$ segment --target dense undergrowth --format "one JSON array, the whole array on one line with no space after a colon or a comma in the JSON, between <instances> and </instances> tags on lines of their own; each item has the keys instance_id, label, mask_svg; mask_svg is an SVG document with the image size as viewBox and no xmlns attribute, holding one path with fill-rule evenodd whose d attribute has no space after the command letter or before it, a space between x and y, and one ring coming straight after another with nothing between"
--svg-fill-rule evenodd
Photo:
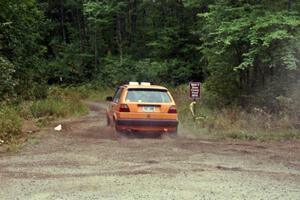
<instances>
[{"instance_id":1,"label":"dense undergrowth","mask_svg":"<svg viewBox=\"0 0 300 200\"><path fill-rule=\"evenodd\" d=\"M1 140L0 144L4 142L5 141L11 140L15 137L19 135L21 132L22 120L18 113L13 107L7 106L2 106L0 109L0 140Z\"/></svg>"},{"instance_id":2,"label":"dense undergrowth","mask_svg":"<svg viewBox=\"0 0 300 200\"><path fill-rule=\"evenodd\" d=\"M190 106L191 101L188 97L187 86L183 86L171 89L177 104L183 133L188 132L206 138L210 138L227 139L225 138L248 140L261 140L259 141L271 140L300 139L300 130L299 111L297 102L292 103L287 98L281 97L277 98L278 104L278 109L276 113L265 108L250 106L246 107L236 106L233 105L220 107L217 105L213 106L211 103L211 99L205 90L202 93L202 98L197 103L195 107L195 117L192 116Z\"/></svg>"},{"instance_id":3,"label":"dense undergrowth","mask_svg":"<svg viewBox=\"0 0 300 200\"><path fill-rule=\"evenodd\" d=\"M277 99L281 109L276 113L257 107L251 107L244 108L236 106L211 106L211 98L205 90L202 93L202 98L197 103L195 108L196 114L192 116L190 108L191 101L188 96L188 86L180 86L175 88L169 88L174 97L177 104L181 126L181 134L192 133L203 138L208 138L227 139L225 138L248 140L273 140L300 139L298 112L294 104L289 101L284 101L283 97ZM22 122L29 120L34 121L39 126L43 126L56 119L61 118L75 116L79 116L87 113L88 109L82 100L87 99L97 101L104 101L105 96L113 95L114 90L110 88L104 88L100 85L94 84L87 84L80 86L63 87L59 86L50 87L45 98L36 100L24 101L18 103L3 103L0 107L0 143L8 143L19 137L22 137Z\"/></svg>"},{"instance_id":4,"label":"dense undergrowth","mask_svg":"<svg viewBox=\"0 0 300 200\"><path fill-rule=\"evenodd\" d=\"M104 99L104 93L109 93L103 91L107 91L98 87L87 84L83 86L59 87L57 86L51 87L47 90L47 94L45 98L32 100L14 102L12 103L3 102L0 106L0 143L9 143L25 135L22 132L22 126L23 122L30 120L35 122L37 126L45 126L50 122L58 118L62 118L75 116L79 116L87 113L88 109L82 100L87 99L97 100Z\"/></svg>"}]
</instances>

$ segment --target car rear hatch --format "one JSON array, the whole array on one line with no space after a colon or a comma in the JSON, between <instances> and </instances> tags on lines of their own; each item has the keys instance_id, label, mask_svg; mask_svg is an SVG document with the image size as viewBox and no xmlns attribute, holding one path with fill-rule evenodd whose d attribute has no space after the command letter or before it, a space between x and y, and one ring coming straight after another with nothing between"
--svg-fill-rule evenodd
<instances>
[{"instance_id":1,"label":"car rear hatch","mask_svg":"<svg viewBox=\"0 0 300 200\"><path fill-rule=\"evenodd\" d=\"M175 108L175 104L172 99L172 98L167 90L161 89L136 88L132 89L128 89L125 99L125 104L129 107L129 112L125 114L130 118L147 119L177 119L177 116L175 112L170 112L170 108Z\"/></svg>"}]
</instances>

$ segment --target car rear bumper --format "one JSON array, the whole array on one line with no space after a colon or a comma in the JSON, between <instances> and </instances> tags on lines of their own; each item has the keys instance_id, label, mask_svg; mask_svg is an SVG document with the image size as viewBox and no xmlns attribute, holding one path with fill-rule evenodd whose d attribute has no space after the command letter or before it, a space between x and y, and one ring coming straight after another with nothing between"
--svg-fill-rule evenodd
<instances>
[{"instance_id":1,"label":"car rear bumper","mask_svg":"<svg viewBox=\"0 0 300 200\"><path fill-rule=\"evenodd\" d=\"M116 127L118 131L125 132L160 132L164 133L169 132L177 132L178 122L177 120L166 120L142 119L118 119L120 120L116 120Z\"/></svg>"},{"instance_id":2,"label":"car rear bumper","mask_svg":"<svg viewBox=\"0 0 300 200\"><path fill-rule=\"evenodd\" d=\"M153 127L177 127L178 125L178 121L176 120L165 120L141 119L119 119L121 120L117 120L116 123L119 126L136 126Z\"/></svg>"}]
</instances>

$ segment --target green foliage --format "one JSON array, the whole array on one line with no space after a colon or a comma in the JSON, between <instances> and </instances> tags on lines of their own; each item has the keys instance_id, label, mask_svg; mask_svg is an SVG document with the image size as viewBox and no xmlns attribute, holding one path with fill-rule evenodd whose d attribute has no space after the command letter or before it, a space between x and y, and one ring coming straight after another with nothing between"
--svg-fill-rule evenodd
<instances>
[{"instance_id":1,"label":"green foliage","mask_svg":"<svg viewBox=\"0 0 300 200\"><path fill-rule=\"evenodd\" d=\"M54 87L50 88L49 93L47 97L41 100L28 101L24 101L17 105L9 104L1 104L0 109L0 140L7 142L11 142L21 136L22 132L22 123L23 119L36 121L40 125L46 125L50 121L63 117L77 116L85 114L89 111L86 106L81 100L83 99L96 97L100 100L103 100L105 95L110 92L106 90L96 90L97 87L94 85L84 85L79 87L67 87L69 88Z\"/></svg>"},{"instance_id":2,"label":"green foliage","mask_svg":"<svg viewBox=\"0 0 300 200\"><path fill-rule=\"evenodd\" d=\"M22 121L18 114L15 110L14 108L7 106L1 106L0 109L0 139L6 141L8 141L12 139L13 138L20 136L21 133Z\"/></svg>"},{"instance_id":3,"label":"green foliage","mask_svg":"<svg viewBox=\"0 0 300 200\"><path fill-rule=\"evenodd\" d=\"M298 53L300 49L299 43L300 23L300 16L298 11L292 6L287 7L281 0L271 6L269 1L265 0L260 2L250 1L241 1L233 3L230 1L216 1L210 4L207 12L199 14L200 19L205 23L200 29L202 30L201 39L203 43L201 47L201 51L208 63L207 70L210 74L206 83L207 89L225 99L233 100L239 98L243 95L255 94L267 85L272 88L270 80L275 79L287 88L289 88L292 81L287 82L282 73L290 75L299 70L299 60ZM291 80L297 79L299 73L295 73ZM275 92L271 96L276 97ZM286 93L286 91L281 92Z\"/></svg>"},{"instance_id":4,"label":"green foliage","mask_svg":"<svg viewBox=\"0 0 300 200\"><path fill-rule=\"evenodd\" d=\"M292 98L289 90L299 78L300 26L300 5L299 1L242 0L238 1L220 0L167 0L146 1L142 0L89 0L85 1L73 0L39 0L9 1L5 0L0 2L0 101L46 99L48 92L48 86L58 84L67 87L74 85L84 85L96 81L103 86L113 86L130 81L148 81L156 83L174 85L185 84L192 80L203 81L206 94L204 101L212 107L220 107L234 104L246 107L253 104L263 107L267 106L276 113L280 107L276 97Z\"/></svg>"},{"instance_id":5,"label":"green foliage","mask_svg":"<svg viewBox=\"0 0 300 200\"><path fill-rule=\"evenodd\" d=\"M45 84L75 84L97 80L102 80L103 85L113 85L130 80L149 80L155 82L170 82L174 84L185 82L189 79L204 79L199 55L196 48L199 43L198 37L192 34L197 22L195 16L202 5L186 5L181 2L175 1L115 1L105 0L101 1L91 0L87 1L59 0L50 1L42 0L28 0L20 2L14 1L1 1L1 12L0 17L1 21L0 54L16 70L12 78L16 85L13 90L18 96L27 99L43 98L47 94ZM42 85L40 90L35 88Z\"/></svg>"},{"instance_id":6,"label":"green foliage","mask_svg":"<svg viewBox=\"0 0 300 200\"><path fill-rule=\"evenodd\" d=\"M140 61L136 63L136 80L140 82L144 81L155 82L153 83L158 83L162 82L162 79L167 77L167 63L163 62L152 61L149 59L143 59L145 60L140 60Z\"/></svg>"},{"instance_id":7,"label":"green foliage","mask_svg":"<svg viewBox=\"0 0 300 200\"><path fill-rule=\"evenodd\" d=\"M12 63L0 56L0 101L7 100L9 100L14 94L14 90L16 83L14 79L13 80L13 75L15 71L14 67Z\"/></svg>"},{"instance_id":8,"label":"green foliage","mask_svg":"<svg viewBox=\"0 0 300 200\"><path fill-rule=\"evenodd\" d=\"M92 99L100 101L104 100L108 93L113 93L114 91L107 87L103 87L103 82L97 81L89 83L80 85L70 85L63 87L59 87L55 86L50 88L49 91L49 96L62 98L65 99L72 99L77 100Z\"/></svg>"},{"instance_id":9,"label":"green foliage","mask_svg":"<svg viewBox=\"0 0 300 200\"><path fill-rule=\"evenodd\" d=\"M217 107L218 102L211 102L211 93L206 91L202 91L202 99L196 103L195 109L196 117L193 117L190 110L190 102L188 99L188 90L187 85L182 85L175 88L169 88L176 102L182 128L180 129L180 133L185 134L194 134L206 138L228 139L249 140L258 140L262 141L269 140L285 140L298 139L300 138L299 129L299 124L297 121L297 110L292 110L297 103L288 98L280 97L279 99L282 112L280 115L275 115L267 110L256 107L252 107L247 110L237 106ZM216 99L214 96L212 100Z\"/></svg>"},{"instance_id":10,"label":"green foliage","mask_svg":"<svg viewBox=\"0 0 300 200\"><path fill-rule=\"evenodd\" d=\"M8 70L3 74L6 78L3 80L9 80L10 87L7 87L6 93L15 93L22 96L25 90L31 87L33 82L39 81L43 79L41 75L41 69L43 56L46 50L46 48L40 44L44 33L43 28L45 28L45 22L48 22L43 17L43 13L39 10L37 2L33 0L27 0L21 1L14 0L10 1L1 1L0 8L0 47L1 67Z\"/></svg>"},{"instance_id":11,"label":"green foliage","mask_svg":"<svg viewBox=\"0 0 300 200\"><path fill-rule=\"evenodd\" d=\"M79 115L87 113L87 107L80 101L88 97L86 90L81 87L75 88L69 88L51 87L49 91L48 97L44 99L31 102L28 108L29 108L31 115L35 118L56 118Z\"/></svg>"},{"instance_id":12,"label":"green foliage","mask_svg":"<svg viewBox=\"0 0 300 200\"><path fill-rule=\"evenodd\" d=\"M154 61L150 59L145 59L138 61L131 59L127 58L123 60L123 63L120 63L118 58L111 57L107 57L104 61L105 62L103 72L99 76L103 77L102 82L110 86L114 86L131 81L147 81L151 82L158 83L162 82L162 79L167 77L167 71L168 67L166 62L160 62Z\"/></svg>"},{"instance_id":13,"label":"green foliage","mask_svg":"<svg viewBox=\"0 0 300 200\"><path fill-rule=\"evenodd\" d=\"M70 100L58 98L46 98L48 99L38 101L33 103L30 107L30 110L34 118L51 117L57 118L60 117L65 117L75 115L79 115L83 113L86 113L87 111L86 107L79 101L77 100Z\"/></svg>"}]
</instances>

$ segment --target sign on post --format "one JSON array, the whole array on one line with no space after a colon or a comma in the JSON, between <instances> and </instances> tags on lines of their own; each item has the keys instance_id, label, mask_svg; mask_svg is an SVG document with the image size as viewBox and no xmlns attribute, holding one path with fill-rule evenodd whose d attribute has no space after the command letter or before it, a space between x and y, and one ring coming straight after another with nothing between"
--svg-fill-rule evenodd
<instances>
[{"instance_id":1,"label":"sign on post","mask_svg":"<svg viewBox=\"0 0 300 200\"><path fill-rule=\"evenodd\" d=\"M201 83L199 82L190 82L190 98L194 100L199 99L201 95Z\"/></svg>"}]
</instances>

